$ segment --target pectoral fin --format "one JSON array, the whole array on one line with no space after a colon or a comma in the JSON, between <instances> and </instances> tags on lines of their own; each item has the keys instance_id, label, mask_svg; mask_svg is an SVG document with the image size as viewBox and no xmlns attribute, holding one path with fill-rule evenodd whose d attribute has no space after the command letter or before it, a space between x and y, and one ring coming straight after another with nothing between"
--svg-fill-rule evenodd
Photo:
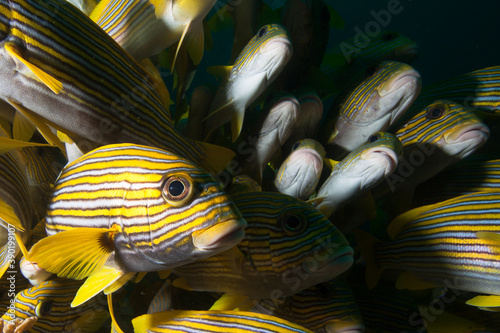
<instances>
[{"instance_id":1,"label":"pectoral fin","mask_svg":"<svg viewBox=\"0 0 500 333\"><path fill-rule=\"evenodd\" d=\"M89 276L83 285L79 289L74 299L71 304L71 307L76 307L90 299L105 289L123 276L124 272L114 267L108 266L103 266L99 271Z\"/></svg>"},{"instance_id":2,"label":"pectoral fin","mask_svg":"<svg viewBox=\"0 0 500 333\"><path fill-rule=\"evenodd\" d=\"M186 36L186 46L190 57L192 61L195 66L199 65L202 59L204 51L204 31L202 23L199 27L190 31L188 36Z\"/></svg>"},{"instance_id":3,"label":"pectoral fin","mask_svg":"<svg viewBox=\"0 0 500 333\"><path fill-rule=\"evenodd\" d=\"M179 51L185 38L188 31L192 22L190 21L188 22L187 22L184 29L179 41L177 45L176 54L175 52L174 59L172 65L172 71L173 71Z\"/></svg>"},{"instance_id":4,"label":"pectoral fin","mask_svg":"<svg viewBox=\"0 0 500 333\"><path fill-rule=\"evenodd\" d=\"M500 307L500 301L500 296L496 295L492 295L488 296L484 295L486 296L478 296L474 297L466 302L466 304L482 308L499 307Z\"/></svg>"},{"instance_id":5,"label":"pectoral fin","mask_svg":"<svg viewBox=\"0 0 500 333\"><path fill-rule=\"evenodd\" d=\"M204 142L199 141L195 141L197 145L201 146L205 153L205 158L200 162L203 167L208 170L217 173L221 172L227 165L235 156L234 152L228 148Z\"/></svg>"},{"instance_id":6,"label":"pectoral fin","mask_svg":"<svg viewBox=\"0 0 500 333\"><path fill-rule=\"evenodd\" d=\"M102 268L109 257L114 250L114 244L113 240L115 231L110 229L94 228L76 228L60 232L42 239L33 246L28 254L27 259L38 264L40 267L61 277L79 280L99 272Z\"/></svg>"},{"instance_id":7,"label":"pectoral fin","mask_svg":"<svg viewBox=\"0 0 500 333\"><path fill-rule=\"evenodd\" d=\"M130 280L133 278L136 273L134 272L130 272L123 275L117 280L103 290L104 295L108 295L118 290L123 286Z\"/></svg>"},{"instance_id":8,"label":"pectoral fin","mask_svg":"<svg viewBox=\"0 0 500 333\"><path fill-rule=\"evenodd\" d=\"M27 60L23 58L18 49L14 43L6 43L4 46L8 54L13 58L23 63L26 67L30 69L33 74L38 80L42 82L48 87L55 93L58 94L63 88L63 84L58 80L31 63Z\"/></svg>"},{"instance_id":9,"label":"pectoral fin","mask_svg":"<svg viewBox=\"0 0 500 333\"><path fill-rule=\"evenodd\" d=\"M244 118L244 111L242 112L236 111L238 112L233 113L231 122L232 140L234 142L236 141L239 136L241 132Z\"/></svg>"},{"instance_id":10,"label":"pectoral fin","mask_svg":"<svg viewBox=\"0 0 500 333\"><path fill-rule=\"evenodd\" d=\"M226 293L226 294L222 295L212 306L209 310L213 310L215 311L219 310L224 311L229 311L239 307L241 305L246 302L249 298L248 296L244 295L240 295Z\"/></svg>"},{"instance_id":11,"label":"pectoral fin","mask_svg":"<svg viewBox=\"0 0 500 333\"><path fill-rule=\"evenodd\" d=\"M29 141L33 135L36 129L36 126L20 112L16 112L14 118L13 126L12 131L13 139L23 141Z\"/></svg>"}]
</instances>

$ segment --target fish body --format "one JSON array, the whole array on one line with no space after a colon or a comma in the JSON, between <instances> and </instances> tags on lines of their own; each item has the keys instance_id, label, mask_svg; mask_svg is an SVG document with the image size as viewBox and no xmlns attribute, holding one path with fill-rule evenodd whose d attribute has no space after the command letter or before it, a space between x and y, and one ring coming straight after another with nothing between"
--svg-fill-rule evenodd
<instances>
[{"instance_id":1,"label":"fish body","mask_svg":"<svg viewBox=\"0 0 500 333\"><path fill-rule=\"evenodd\" d=\"M241 131L245 111L263 92L280 73L292 54L292 46L285 28L277 24L264 25L248 43L235 61L233 65L225 69L228 71L226 80L222 82L212 101L210 112L206 119L206 128L205 133L207 139L219 127L231 121L231 135L234 143Z\"/></svg>"},{"instance_id":2,"label":"fish body","mask_svg":"<svg viewBox=\"0 0 500 333\"><path fill-rule=\"evenodd\" d=\"M253 333L257 332L266 333L312 333L311 331L296 324L276 317L260 314L242 311L188 311L178 310L176 311L167 311L144 315L133 319L134 332L146 332L150 333L173 332L191 332L193 327L196 327L196 331L211 333L224 332L233 333Z\"/></svg>"},{"instance_id":3,"label":"fish body","mask_svg":"<svg viewBox=\"0 0 500 333\"><path fill-rule=\"evenodd\" d=\"M164 270L212 255L236 245L243 237L246 224L239 212L211 175L193 163L164 150L143 146L122 144L102 147L91 152L67 166L55 184L46 217L46 229L49 236L35 244L29 254L29 259L48 271L63 277L80 279L109 270L115 273L115 279L127 273ZM79 252L70 248L75 239L80 239ZM109 280L106 286L115 281L109 273ZM53 260L54 256L64 260Z\"/></svg>"},{"instance_id":4,"label":"fish body","mask_svg":"<svg viewBox=\"0 0 500 333\"><path fill-rule=\"evenodd\" d=\"M276 101L271 107L262 123L258 129L257 139L254 146L256 155L255 160L248 163L244 171L259 182L262 182L262 174L265 167L271 160L274 155L281 149L291 134L293 126L297 119L299 112L299 103L295 97L291 96L287 96Z\"/></svg>"},{"instance_id":5,"label":"fish body","mask_svg":"<svg viewBox=\"0 0 500 333\"><path fill-rule=\"evenodd\" d=\"M6 321L10 321L16 319L24 321L34 317L37 319L30 328L25 330L29 332L86 332L88 333L97 331L104 322L109 316L106 304L102 299L96 298L76 308L71 308L70 303L83 282L79 281L64 279L54 279L26 289L16 293L14 306L15 313L9 312L5 313L2 318Z\"/></svg>"},{"instance_id":6,"label":"fish body","mask_svg":"<svg viewBox=\"0 0 500 333\"><path fill-rule=\"evenodd\" d=\"M392 241L385 243L375 243L364 236L357 238L367 262L367 282L369 287L375 285L382 270L391 268L403 271L396 283L396 288L419 289L437 286L479 293L499 295L500 263L497 259L500 250L499 243L496 239L499 234L498 213L500 207L499 192L478 192L430 205L416 208L400 215L391 222L387 230ZM373 252L368 253L370 247Z\"/></svg>"},{"instance_id":7,"label":"fish body","mask_svg":"<svg viewBox=\"0 0 500 333\"><path fill-rule=\"evenodd\" d=\"M323 146L318 141L311 139L306 139L298 141L293 147L293 150L283 162L280 167L276 175L274 182L276 189L280 192L302 200L307 200L317 186L323 167L323 160L325 153Z\"/></svg>"},{"instance_id":8,"label":"fish body","mask_svg":"<svg viewBox=\"0 0 500 333\"><path fill-rule=\"evenodd\" d=\"M216 0L135 0L131 1L111 0L106 0L99 3L90 16L94 21L135 59L139 61L159 53L166 48L180 41L179 46L186 42L191 57L196 65L200 62L203 54L204 43L203 20L215 4Z\"/></svg>"},{"instance_id":9,"label":"fish body","mask_svg":"<svg viewBox=\"0 0 500 333\"><path fill-rule=\"evenodd\" d=\"M336 279L311 287L296 294L274 302L271 300L261 300L251 311L275 316L292 321L315 332L336 333L344 332L359 333L364 332L364 328L362 319L351 289L347 283L341 277Z\"/></svg>"},{"instance_id":10,"label":"fish body","mask_svg":"<svg viewBox=\"0 0 500 333\"><path fill-rule=\"evenodd\" d=\"M390 174L395 171L402 154L402 145L398 138L394 135L389 133L379 132L371 136L368 142L354 150L342 160L335 164L330 175L323 183L317 193L316 198L313 202L318 209L326 216L331 216L335 210L358 197L373 187Z\"/></svg>"},{"instance_id":11,"label":"fish body","mask_svg":"<svg viewBox=\"0 0 500 333\"><path fill-rule=\"evenodd\" d=\"M336 145L345 151L350 152L366 141L370 135L376 132L385 130L400 117L417 97L420 91L421 84L418 72L408 65L392 61L387 61L372 69L372 75L357 86L346 98L342 105L335 123L335 127L328 140L328 144Z\"/></svg>"},{"instance_id":12,"label":"fish body","mask_svg":"<svg viewBox=\"0 0 500 333\"><path fill-rule=\"evenodd\" d=\"M245 230L245 239L239 243L237 247L206 259L175 268L174 272L183 279L188 287L194 290L223 292L247 296L254 299L278 298L294 294L313 285L329 280L347 270L352 264L352 249L341 233L317 210L311 206L292 197L277 192L245 192L232 195L233 200L248 224Z\"/></svg>"},{"instance_id":13,"label":"fish body","mask_svg":"<svg viewBox=\"0 0 500 333\"><path fill-rule=\"evenodd\" d=\"M66 1L50 0L6 1L0 2L2 24L0 36L3 42L0 51L0 79L1 83L0 97L6 100L20 111L40 117L46 123L68 135L84 153L102 145L127 142L165 148L202 164L206 155L201 145L188 140L175 131L171 117L160 98L160 94L156 87L157 81L125 52L114 40L84 14ZM37 27L40 33L34 33L32 27Z\"/></svg>"}]
</instances>

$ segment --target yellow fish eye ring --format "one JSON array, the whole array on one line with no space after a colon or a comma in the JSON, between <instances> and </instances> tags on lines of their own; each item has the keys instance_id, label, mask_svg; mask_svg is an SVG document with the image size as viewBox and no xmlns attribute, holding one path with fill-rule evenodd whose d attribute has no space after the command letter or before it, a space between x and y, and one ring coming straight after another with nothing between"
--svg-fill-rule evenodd
<instances>
[{"instance_id":1,"label":"yellow fish eye ring","mask_svg":"<svg viewBox=\"0 0 500 333\"><path fill-rule=\"evenodd\" d=\"M171 206L175 207L179 207L184 205L190 201L193 197L194 193L194 183L192 179L184 175L170 175L164 180L162 187L162 193L163 197Z\"/></svg>"}]
</instances>

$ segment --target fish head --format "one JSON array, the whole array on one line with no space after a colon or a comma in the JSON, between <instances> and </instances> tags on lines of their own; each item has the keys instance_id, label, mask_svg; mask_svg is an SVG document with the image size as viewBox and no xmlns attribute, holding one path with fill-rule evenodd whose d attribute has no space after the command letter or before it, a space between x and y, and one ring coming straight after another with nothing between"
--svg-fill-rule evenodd
<instances>
[{"instance_id":1,"label":"fish head","mask_svg":"<svg viewBox=\"0 0 500 333\"><path fill-rule=\"evenodd\" d=\"M330 143L340 146L346 150L351 151L366 141L371 134L384 130L394 123L409 107L419 94L421 86L420 74L408 65L393 61L385 61L367 70L368 77L350 93L341 107L335 127L335 136L331 138Z\"/></svg>"},{"instance_id":2,"label":"fish head","mask_svg":"<svg viewBox=\"0 0 500 333\"><path fill-rule=\"evenodd\" d=\"M75 329L85 327L93 327L95 331L100 327L109 316L106 304L101 298L97 297L90 300L78 307L72 308L70 305L73 298L84 281L55 278L54 280L47 281L40 284L18 292L15 297L15 313L7 312L2 318L5 320L12 320L13 316L20 321L26 321L32 317L36 317L36 321L33 325L33 331L41 331L50 327L50 332L69 332L68 328Z\"/></svg>"},{"instance_id":3,"label":"fish head","mask_svg":"<svg viewBox=\"0 0 500 333\"><path fill-rule=\"evenodd\" d=\"M274 182L277 189L282 193L305 200L314 190L319 180L323 166L323 159L325 155L325 151L321 144L315 140L311 139L297 141L292 147L292 151L282 164L279 169Z\"/></svg>"},{"instance_id":4,"label":"fish head","mask_svg":"<svg viewBox=\"0 0 500 333\"><path fill-rule=\"evenodd\" d=\"M409 64L417 59L418 55L418 47L416 43L408 37L401 34L401 33L394 31L382 31L378 36L374 37L367 48L369 48L368 52L372 51L374 59L379 61L388 60L392 60Z\"/></svg>"},{"instance_id":5,"label":"fish head","mask_svg":"<svg viewBox=\"0 0 500 333\"><path fill-rule=\"evenodd\" d=\"M437 148L448 156L459 159L464 158L476 150L485 143L489 136L489 128L475 115L474 110L451 101L440 100L431 104L424 109L407 122L396 134L399 137L405 148L414 145L430 145L435 148Z\"/></svg>"},{"instance_id":6,"label":"fish head","mask_svg":"<svg viewBox=\"0 0 500 333\"><path fill-rule=\"evenodd\" d=\"M238 73L245 76L264 75L266 81L266 85L273 81L282 70L291 57L293 51L292 44L289 38L287 30L279 24L270 24L262 27L241 52L234 65Z\"/></svg>"},{"instance_id":7,"label":"fish head","mask_svg":"<svg viewBox=\"0 0 500 333\"><path fill-rule=\"evenodd\" d=\"M304 202L284 194L273 192L261 192L257 193L245 193L232 197L248 224L246 231L246 248L240 248L252 262L254 269L264 274L266 283L282 291L283 296L291 295L319 283L327 281L347 270L353 264L353 251L345 238L327 218L316 209Z\"/></svg>"}]
</instances>

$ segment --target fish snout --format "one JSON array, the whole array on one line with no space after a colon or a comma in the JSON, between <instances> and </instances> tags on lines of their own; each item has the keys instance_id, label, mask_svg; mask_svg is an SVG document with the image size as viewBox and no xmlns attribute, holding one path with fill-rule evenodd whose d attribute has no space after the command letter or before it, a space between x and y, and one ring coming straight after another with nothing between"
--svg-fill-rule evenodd
<instances>
[{"instance_id":1,"label":"fish snout","mask_svg":"<svg viewBox=\"0 0 500 333\"><path fill-rule=\"evenodd\" d=\"M451 131L445 134L444 137L446 143L451 144L468 141L475 141L479 142L483 141L483 144L488 139L490 132L488 127L482 123L478 122L474 122L472 123L464 124L457 126Z\"/></svg>"},{"instance_id":2,"label":"fish snout","mask_svg":"<svg viewBox=\"0 0 500 333\"><path fill-rule=\"evenodd\" d=\"M384 174L387 175L393 172L397 167L399 159L398 154L394 150L387 147L374 147L376 148L369 149L362 154L362 158L366 160L370 159L371 160L375 160L380 165L384 166L385 170Z\"/></svg>"},{"instance_id":3,"label":"fish snout","mask_svg":"<svg viewBox=\"0 0 500 333\"><path fill-rule=\"evenodd\" d=\"M192 237L194 246L200 250L212 250L223 251L231 248L235 246L244 238L245 234L244 230L247 225L246 221L242 218L231 218L206 228L193 232Z\"/></svg>"},{"instance_id":4,"label":"fish snout","mask_svg":"<svg viewBox=\"0 0 500 333\"><path fill-rule=\"evenodd\" d=\"M383 97L393 93L401 89L401 88L408 87L408 91L414 91L417 95L420 91L421 81L421 77L419 73L414 69L407 65L402 69L398 71L398 72L391 76L391 78L387 80L385 84L381 85L378 90L379 96Z\"/></svg>"}]
</instances>

